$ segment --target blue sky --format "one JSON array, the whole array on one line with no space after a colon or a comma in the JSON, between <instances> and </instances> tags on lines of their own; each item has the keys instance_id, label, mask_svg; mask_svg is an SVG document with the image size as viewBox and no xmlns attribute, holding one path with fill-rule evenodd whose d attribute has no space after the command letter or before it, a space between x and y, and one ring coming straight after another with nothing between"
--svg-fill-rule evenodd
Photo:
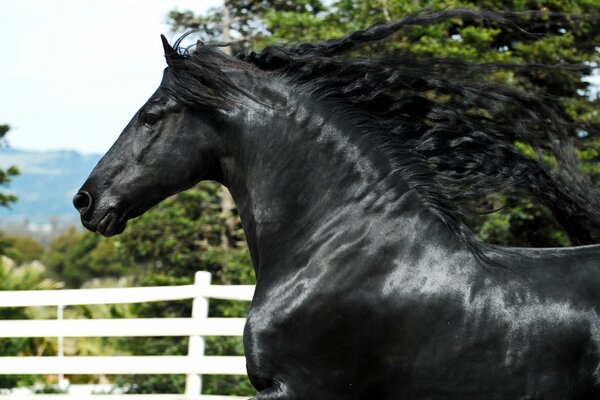
<instances>
[{"instance_id":1,"label":"blue sky","mask_svg":"<svg viewBox=\"0 0 600 400\"><path fill-rule=\"evenodd\" d=\"M6 123L12 126L7 138L10 145L16 148L41 150L56 149L74 149L84 152L102 153L107 150L136 111L154 91L161 79L164 62L159 35L164 32L170 39L169 28L165 23L168 11L175 9L201 12L212 6L222 4L221 0L0 0L0 115L0 124ZM600 83L600 77L593 78Z\"/></svg>"},{"instance_id":2,"label":"blue sky","mask_svg":"<svg viewBox=\"0 0 600 400\"><path fill-rule=\"evenodd\" d=\"M137 110L153 92L159 84L164 66L160 33L172 37L165 22L167 13L172 9L202 11L209 7L221 4L221 0L0 0L0 124L9 124L12 128L7 137L10 147L39 150L56 149L76 149L83 152L105 153Z\"/></svg>"}]
</instances>

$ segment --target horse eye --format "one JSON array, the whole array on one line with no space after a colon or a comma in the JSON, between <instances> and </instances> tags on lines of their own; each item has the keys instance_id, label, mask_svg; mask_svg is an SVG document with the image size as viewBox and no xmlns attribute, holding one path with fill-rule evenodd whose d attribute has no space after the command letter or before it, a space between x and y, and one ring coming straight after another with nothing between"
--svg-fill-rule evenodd
<instances>
[{"instance_id":1,"label":"horse eye","mask_svg":"<svg viewBox=\"0 0 600 400\"><path fill-rule=\"evenodd\" d=\"M149 114L144 114L142 117L142 123L146 125L154 125L159 120L159 116L155 114L153 114L147 113Z\"/></svg>"}]
</instances>

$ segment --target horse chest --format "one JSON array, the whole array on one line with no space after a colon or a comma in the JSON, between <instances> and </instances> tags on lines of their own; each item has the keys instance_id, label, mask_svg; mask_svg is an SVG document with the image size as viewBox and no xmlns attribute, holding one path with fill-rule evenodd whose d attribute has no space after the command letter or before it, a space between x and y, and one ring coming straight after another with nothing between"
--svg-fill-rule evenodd
<instances>
[{"instance_id":1,"label":"horse chest","mask_svg":"<svg viewBox=\"0 0 600 400\"><path fill-rule=\"evenodd\" d=\"M312 281L299 279L267 288L259 287L249 315L244 338L249 376L256 387L271 393L281 393L272 398L293 399L319 398L328 399L387 399L389 393L399 394L395 386L402 386L414 356L407 348L414 347L413 341L427 335L427 327L419 321L430 321L432 317L419 318L420 309L408 310L413 306L397 288L386 285L390 274L379 273L375 267L370 274L365 274L364 269L333 281L322 276L317 279L322 284L314 285ZM421 346L429 346L425 340Z\"/></svg>"},{"instance_id":2,"label":"horse chest","mask_svg":"<svg viewBox=\"0 0 600 400\"><path fill-rule=\"evenodd\" d=\"M308 288L302 284L294 286L285 285L256 298L249 314L244 339L249 376L255 386L270 393L286 393L272 398L293 399L319 398L328 399L360 399L366 386L361 373L370 361L367 353L374 344L371 340L374 330L382 328L379 323L370 324L369 305L360 302L365 294L355 292L353 296L327 288Z\"/></svg>"}]
</instances>

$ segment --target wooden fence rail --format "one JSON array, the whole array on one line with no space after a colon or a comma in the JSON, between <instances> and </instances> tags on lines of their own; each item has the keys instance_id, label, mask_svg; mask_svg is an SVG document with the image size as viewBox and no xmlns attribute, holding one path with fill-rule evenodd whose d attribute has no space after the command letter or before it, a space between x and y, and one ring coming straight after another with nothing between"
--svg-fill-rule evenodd
<instances>
[{"instance_id":1,"label":"wooden fence rail","mask_svg":"<svg viewBox=\"0 0 600 400\"><path fill-rule=\"evenodd\" d=\"M208 302L210 298L245 301L252 300L254 286L248 285L227 286L211 284L210 272L198 271L195 276L195 283L191 285L160 287L23 291L0 291L0 307L57 306L57 320L0 320L0 338L58 337L58 355L37 357L0 357L0 374L56 374L60 377L66 374L74 375L93 374L186 374L185 395L109 395L112 400L124 399L133 400L151 399L158 400L230 400L243 398L234 396L201 396L202 375L217 374L246 375L245 358L241 356L204 356L204 336L242 336L245 320L242 318L208 318ZM188 354L184 356L64 356L63 337L120 337L139 336L189 336ZM191 318L143 318L121 319L63 319L63 307L73 305L114 304L181 300L193 299ZM53 399L58 400L74 398L67 395L26 395L17 398L34 400ZM109 396L91 395L91 399L102 400Z\"/></svg>"}]
</instances>

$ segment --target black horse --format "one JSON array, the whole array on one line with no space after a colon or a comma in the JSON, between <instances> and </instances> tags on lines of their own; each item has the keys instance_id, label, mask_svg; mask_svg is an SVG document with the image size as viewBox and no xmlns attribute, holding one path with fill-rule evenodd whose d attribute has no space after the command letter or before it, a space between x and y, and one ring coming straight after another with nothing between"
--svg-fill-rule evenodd
<instances>
[{"instance_id":1,"label":"black horse","mask_svg":"<svg viewBox=\"0 0 600 400\"><path fill-rule=\"evenodd\" d=\"M73 199L85 227L109 237L123 231L127 222L170 195L188 188L204 178L219 181L229 188L238 206L256 272L257 284L244 335L248 376L259 393L254 399L508 399L600 399L600 247L593 245L558 249L508 248L478 243L462 221L477 212L473 200L492 193L520 194L548 206L576 243L594 243L600 222L597 195L574 166L571 148L582 128L562 115L549 99L486 81L483 77L503 68L515 72L553 67L480 64L403 56L375 59L363 56L364 46L411 25L423 25L451 18L481 18L500 26L510 25L517 15L457 10L414 14L396 22L375 25L337 40L271 48L230 58L214 46L201 44L186 48L163 41L168 66L158 90L143 105ZM518 140L555 157L562 172L520 152L514 144Z\"/></svg>"}]
</instances>

